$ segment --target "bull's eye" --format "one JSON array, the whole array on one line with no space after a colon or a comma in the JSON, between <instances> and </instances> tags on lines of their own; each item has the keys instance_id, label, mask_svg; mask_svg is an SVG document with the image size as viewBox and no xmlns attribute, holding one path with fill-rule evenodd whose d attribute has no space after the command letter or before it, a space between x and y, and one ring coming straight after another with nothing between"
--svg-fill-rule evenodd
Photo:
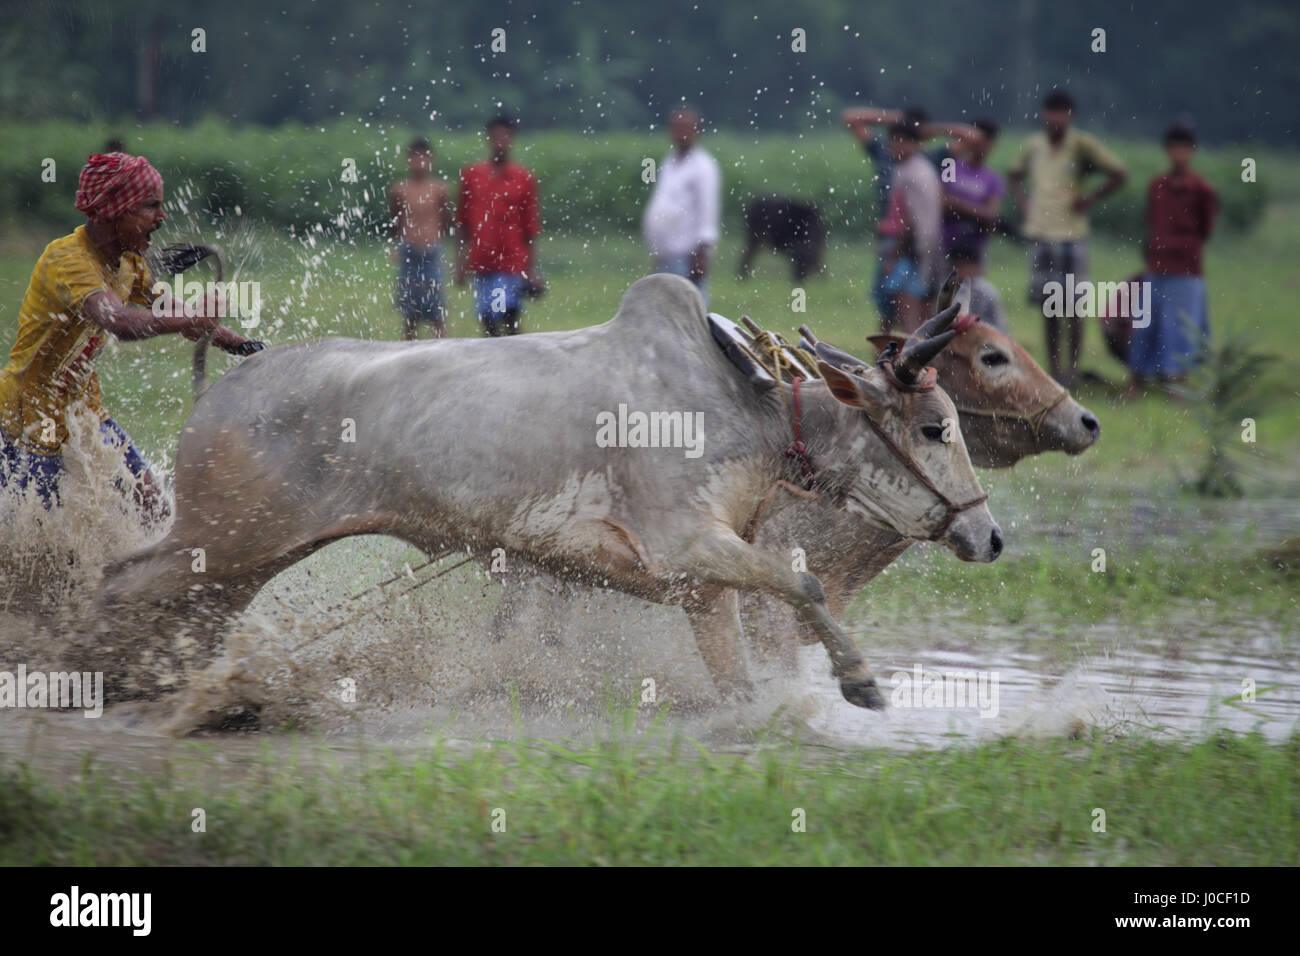
<instances>
[{"instance_id":1,"label":"bull's eye","mask_svg":"<svg viewBox=\"0 0 1300 956\"><path fill-rule=\"evenodd\" d=\"M987 367L994 367L1007 364L1010 360L1005 353L994 351L982 353L980 360Z\"/></svg>"},{"instance_id":2,"label":"bull's eye","mask_svg":"<svg viewBox=\"0 0 1300 956\"><path fill-rule=\"evenodd\" d=\"M933 441L941 441L943 434L943 428L940 426L929 425L921 427L921 431L924 437Z\"/></svg>"}]
</instances>

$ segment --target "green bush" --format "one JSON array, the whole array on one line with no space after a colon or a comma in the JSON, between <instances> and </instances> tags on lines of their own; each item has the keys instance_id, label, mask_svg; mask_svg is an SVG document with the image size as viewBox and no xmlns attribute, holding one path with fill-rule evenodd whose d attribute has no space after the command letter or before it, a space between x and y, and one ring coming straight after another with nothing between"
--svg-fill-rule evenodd
<instances>
[{"instance_id":1,"label":"green bush","mask_svg":"<svg viewBox=\"0 0 1300 956\"><path fill-rule=\"evenodd\" d=\"M38 124L0 124L0 133L11 147L0 154L0 204L7 225L73 225L80 219L72 206L77 174L86 157L114 133L124 135L128 151L144 153L164 173L171 199L190 194L189 214L232 210L279 227L326 228L349 237L376 233L384 216L384 186L404 169L404 146L417 131L340 121L328 126L234 127L211 118L190 128L156 124L132 129L57 121ZM705 144L723 166L726 228L740 230L742 204L751 196L764 193L786 194L817 201L835 234L867 235L876 214L872 167L845 131L830 129L807 135L719 133L706 137ZM546 228L559 234L596 236L636 231L650 186L642 181L643 159L664 157L667 142L661 134L546 131L520 135L516 148L518 158L539 176ZM1147 181L1165 165L1156 143L1109 142L1130 165L1132 176L1122 191L1097 207L1092 220L1098 230L1138 242L1144 233L1142 214ZM1248 230L1261 218L1268 194L1266 182L1242 184L1239 164L1249 149L1203 150L1197 167L1219 190L1224 231ZM484 155L479 133L434 134L440 174L454 181L459 166ZM991 165L1002 171L1010 164L1023 134L1010 130L996 152ZM57 179L53 184L41 181L42 159L56 161ZM343 182L343 159L354 159L359 182Z\"/></svg>"}]
</instances>

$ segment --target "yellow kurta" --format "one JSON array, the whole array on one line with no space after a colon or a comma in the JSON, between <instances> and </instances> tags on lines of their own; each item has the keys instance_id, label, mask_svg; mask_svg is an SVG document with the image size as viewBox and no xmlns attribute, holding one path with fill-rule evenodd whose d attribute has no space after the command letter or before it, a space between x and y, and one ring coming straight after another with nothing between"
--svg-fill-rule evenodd
<instances>
[{"instance_id":1,"label":"yellow kurta","mask_svg":"<svg viewBox=\"0 0 1300 956\"><path fill-rule=\"evenodd\" d=\"M1027 238L1044 241L1078 241L1088 237L1089 229L1088 213L1073 210L1073 202L1083 194L1082 182L1089 173L1121 174L1128 172L1125 164L1089 133L1070 127L1059 147L1054 148L1042 130L1033 134L1024 142L1019 156L1009 172L1013 175L1027 175L1029 179L1028 201L1022 231Z\"/></svg>"},{"instance_id":2,"label":"yellow kurta","mask_svg":"<svg viewBox=\"0 0 1300 956\"><path fill-rule=\"evenodd\" d=\"M96 291L111 290L121 301L146 306L151 305L153 280L142 255L124 251L114 271L88 237L84 224L67 236L49 243L38 261L20 308L18 334L7 365L0 372L0 428L7 440L20 443L24 449L39 454L56 454L67 437L66 413L81 401L102 421L109 417L101 402L100 387L92 362L107 341L108 333L81 314L86 299Z\"/></svg>"}]
</instances>

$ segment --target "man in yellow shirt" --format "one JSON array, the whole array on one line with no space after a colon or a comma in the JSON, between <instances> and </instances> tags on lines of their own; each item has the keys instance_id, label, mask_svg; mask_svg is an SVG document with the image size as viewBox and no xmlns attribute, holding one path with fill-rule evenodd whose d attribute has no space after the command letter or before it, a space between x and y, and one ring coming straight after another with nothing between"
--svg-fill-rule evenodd
<instances>
[{"instance_id":1,"label":"man in yellow shirt","mask_svg":"<svg viewBox=\"0 0 1300 956\"><path fill-rule=\"evenodd\" d=\"M1041 306L1050 293L1043 287L1056 281L1066 288L1068 275L1073 275L1074 287L1088 280L1088 210L1094 203L1120 188L1127 177L1127 166L1090 134L1073 128L1074 101L1064 90L1053 90L1045 98L1042 109L1043 131L1029 136L1009 174L1013 194L1024 216L1022 232L1030 241L1029 302ZM1069 349L1068 372L1063 371L1060 350L1060 318L1044 313L1049 373L1069 388L1077 377L1082 340L1083 316L1068 315ZM1093 192L1084 191L1084 179L1097 172L1106 175L1106 180ZM1024 186L1028 177L1030 190L1026 198Z\"/></svg>"},{"instance_id":2,"label":"man in yellow shirt","mask_svg":"<svg viewBox=\"0 0 1300 956\"><path fill-rule=\"evenodd\" d=\"M75 206L87 216L87 223L47 246L37 263L19 311L19 329L8 362L0 372L0 487L21 495L31 484L47 509L58 500L58 482L63 469L61 450L68 436L67 416L82 405L97 418L104 442L121 451L124 465L134 478L133 498L150 520L164 517L160 488L127 435L104 409L93 362L110 335L129 341L177 332L194 341L212 329L214 345L230 350L257 346L218 323L223 304L214 294L190 314L180 303L158 315L153 308L153 279L142 255L150 247L150 235L164 223L162 178L146 159L118 152L92 155L81 172Z\"/></svg>"}]
</instances>

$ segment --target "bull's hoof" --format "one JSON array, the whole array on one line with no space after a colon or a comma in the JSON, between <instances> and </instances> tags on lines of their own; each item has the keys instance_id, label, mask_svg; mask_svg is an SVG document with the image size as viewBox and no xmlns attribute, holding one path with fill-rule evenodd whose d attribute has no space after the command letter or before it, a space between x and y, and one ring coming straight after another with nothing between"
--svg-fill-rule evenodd
<instances>
[{"instance_id":1,"label":"bull's hoof","mask_svg":"<svg viewBox=\"0 0 1300 956\"><path fill-rule=\"evenodd\" d=\"M841 682L841 692L845 699L856 706L877 710L885 710L886 703L873 677L865 680L846 680Z\"/></svg>"}]
</instances>

